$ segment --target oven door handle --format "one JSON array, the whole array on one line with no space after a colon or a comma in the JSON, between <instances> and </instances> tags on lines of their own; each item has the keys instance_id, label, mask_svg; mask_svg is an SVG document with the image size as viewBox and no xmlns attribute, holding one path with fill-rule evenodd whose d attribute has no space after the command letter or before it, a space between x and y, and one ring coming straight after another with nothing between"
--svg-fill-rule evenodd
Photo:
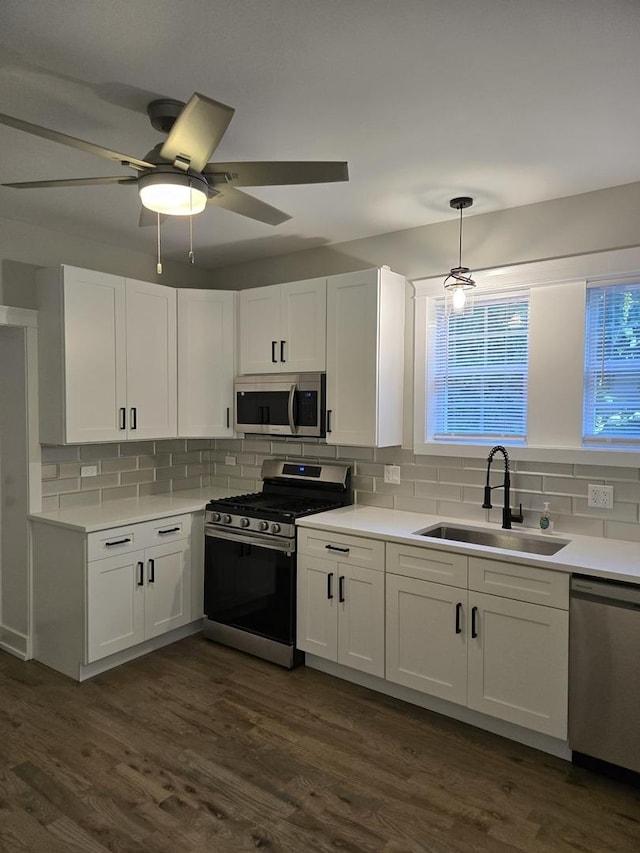
<instances>
[{"instance_id":1,"label":"oven door handle","mask_svg":"<svg viewBox=\"0 0 640 853\"><path fill-rule=\"evenodd\" d=\"M273 536L264 536L256 533L248 535L240 533L236 533L209 525L205 525L205 536L211 538L215 538L240 544L246 544L289 553L295 552L295 545L293 541L289 540L279 540Z\"/></svg>"},{"instance_id":2,"label":"oven door handle","mask_svg":"<svg viewBox=\"0 0 640 853\"><path fill-rule=\"evenodd\" d=\"M288 401L288 417L290 429L293 434L297 433L297 426L294 421L294 406L295 394L297 390L297 384L292 384L290 389Z\"/></svg>"}]
</instances>

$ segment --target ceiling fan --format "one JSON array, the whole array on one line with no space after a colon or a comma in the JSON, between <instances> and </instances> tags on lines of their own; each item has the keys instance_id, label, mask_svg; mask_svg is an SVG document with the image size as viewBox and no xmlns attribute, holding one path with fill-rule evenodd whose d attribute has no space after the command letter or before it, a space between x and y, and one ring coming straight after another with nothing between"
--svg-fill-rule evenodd
<instances>
[{"instance_id":1,"label":"ceiling fan","mask_svg":"<svg viewBox=\"0 0 640 853\"><path fill-rule=\"evenodd\" d=\"M240 190L236 187L322 183L348 180L348 163L338 161L208 162L221 140L235 112L233 108L195 92L187 103L171 99L159 99L148 103L147 112L153 128L168 134L166 140L157 144L142 160L5 114L0 114L0 123L107 159L134 170L135 175L21 182L3 184L18 189L119 184L137 185L143 207L139 225L155 225L159 215L191 215L201 212L209 203L270 225L277 225L291 218L288 214Z\"/></svg>"}]
</instances>

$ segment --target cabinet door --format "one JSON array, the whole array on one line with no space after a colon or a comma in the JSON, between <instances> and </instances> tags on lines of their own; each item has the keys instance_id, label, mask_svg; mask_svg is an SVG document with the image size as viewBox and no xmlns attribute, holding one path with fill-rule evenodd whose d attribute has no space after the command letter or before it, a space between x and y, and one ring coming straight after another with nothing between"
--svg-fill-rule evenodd
<instances>
[{"instance_id":1,"label":"cabinet door","mask_svg":"<svg viewBox=\"0 0 640 853\"><path fill-rule=\"evenodd\" d=\"M143 577L144 561L144 551L138 551L87 563L87 664L140 643L144 640L144 609L145 589Z\"/></svg>"},{"instance_id":2,"label":"cabinet door","mask_svg":"<svg viewBox=\"0 0 640 853\"><path fill-rule=\"evenodd\" d=\"M281 285L281 325L277 356L280 361L279 369L284 372L326 371L326 279L313 279L307 281L293 282Z\"/></svg>"},{"instance_id":3,"label":"cabinet door","mask_svg":"<svg viewBox=\"0 0 640 853\"><path fill-rule=\"evenodd\" d=\"M127 279L126 284L126 306L128 438L145 439L177 436L177 354L176 331L176 292L173 288Z\"/></svg>"},{"instance_id":4,"label":"cabinet door","mask_svg":"<svg viewBox=\"0 0 640 853\"><path fill-rule=\"evenodd\" d=\"M384 605L385 576L384 572L339 564L338 593L338 653L337 658L339 663L379 677L384 678L384 642Z\"/></svg>"},{"instance_id":5,"label":"cabinet door","mask_svg":"<svg viewBox=\"0 0 640 853\"><path fill-rule=\"evenodd\" d=\"M326 443L357 446L376 446L377 392L378 278L376 269L361 273L332 276L328 279L327 302L327 408L330 412Z\"/></svg>"},{"instance_id":6,"label":"cabinet door","mask_svg":"<svg viewBox=\"0 0 640 853\"><path fill-rule=\"evenodd\" d=\"M467 704L467 629L465 625L468 591L441 584L388 574L386 578L387 593L386 626L386 680L460 704Z\"/></svg>"},{"instance_id":7,"label":"cabinet door","mask_svg":"<svg viewBox=\"0 0 640 853\"><path fill-rule=\"evenodd\" d=\"M122 439L120 412L126 405L125 310L125 280L119 277L75 268L63 267L64 380L66 441L71 443L112 441ZM59 389L41 387L40 395L60 393ZM47 359L55 356L51 353L42 353Z\"/></svg>"},{"instance_id":8,"label":"cabinet door","mask_svg":"<svg viewBox=\"0 0 640 853\"><path fill-rule=\"evenodd\" d=\"M180 437L227 437L233 435L232 418L234 367L234 320L235 292L185 289L178 290L178 433Z\"/></svg>"},{"instance_id":9,"label":"cabinet door","mask_svg":"<svg viewBox=\"0 0 640 853\"><path fill-rule=\"evenodd\" d=\"M297 648L333 661L337 661L337 637L338 567L336 562L307 556L299 555L297 562Z\"/></svg>"},{"instance_id":10,"label":"cabinet door","mask_svg":"<svg viewBox=\"0 0 640 853\"><path fill-rule=\"evenodd\" d=\"M567 738L568 658L568 611L517 601L480 593L469 593L469 607L476 610L477 637L469 640L468 671L468 705L473 709L561 739Z\"/></svg>"},{"instance_id":11,"label":"cabinet door","mask_svg":"<svg viewBox=\"0 0 640 853\"><path fill-rule=\"evenodd\" d=\"M279 372L281 368L279 359L280 335L280 285L248 289L240 292L239 305L240 327L240 374L246 374Z\"/></svg>"},{"instance_id":12,"label":"cabinet door","mask_svg":"<svg viewBox=\"0 0 640 853\"><path fill-rule=\"evenodd\" d=\"M146 549L145 554L145 639L149 639L186 624L191 620L191 563L189 541L182 540Z\"/></svg>"}]
</instances>

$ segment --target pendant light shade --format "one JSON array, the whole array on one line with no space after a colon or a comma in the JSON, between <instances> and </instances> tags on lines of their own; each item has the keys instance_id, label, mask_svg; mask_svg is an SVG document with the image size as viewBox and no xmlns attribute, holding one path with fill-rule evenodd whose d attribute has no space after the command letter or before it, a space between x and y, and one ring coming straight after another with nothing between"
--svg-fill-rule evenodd
<instances>
[{"instance_id":1,"label":"pendant light shade","mask_svg":"<svg viewBox=\"0 0 640 853\"><path fill-rule=\"evenodd\" d=\"M204 178L195 174L180 173L173 170L165 171L159 166L154 171L140 177L138 181L140 200L145 207L157 213L178 216L189 216L202 212L206 207L208 196L208 185Z\"/></svg>"},{"instance_id":2,"label":"pendant light shade","mask_svg":"<svg viewBox=\"0 0 640 853\"><path fill-rule=\"evenodd\" d=\"M458 266L451 269L443 284L445 292L445 303L447 313L458 314L471 311L473 307L472 293L477 285L470 275L470 269L462 265L462 211L473 204L473 199L469 197L457 197L450 200L450 206L460 211L459 236L459 261Z\"/></svg>"}]
</instances>

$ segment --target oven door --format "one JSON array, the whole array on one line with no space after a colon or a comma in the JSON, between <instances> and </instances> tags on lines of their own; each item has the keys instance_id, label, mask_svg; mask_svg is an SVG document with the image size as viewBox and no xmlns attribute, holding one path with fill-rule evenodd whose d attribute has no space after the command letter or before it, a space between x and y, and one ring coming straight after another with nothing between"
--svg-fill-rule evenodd
<instances>
[{"instance_id":1,"label":"oven door","mask_svg":"<svg viewBox=\"0 0 640 853\"><path fill-rule=\"evenodd\" d=\"M295 643L296 601L296 571L294 545L290 540L278 541L276 537L262 537L258 534L245 534L224 530L207 525L205 533L205 570L204 611L207 620L236 630L253 634L271 641L293 647Z\"/></svg>"}]
</instances>

